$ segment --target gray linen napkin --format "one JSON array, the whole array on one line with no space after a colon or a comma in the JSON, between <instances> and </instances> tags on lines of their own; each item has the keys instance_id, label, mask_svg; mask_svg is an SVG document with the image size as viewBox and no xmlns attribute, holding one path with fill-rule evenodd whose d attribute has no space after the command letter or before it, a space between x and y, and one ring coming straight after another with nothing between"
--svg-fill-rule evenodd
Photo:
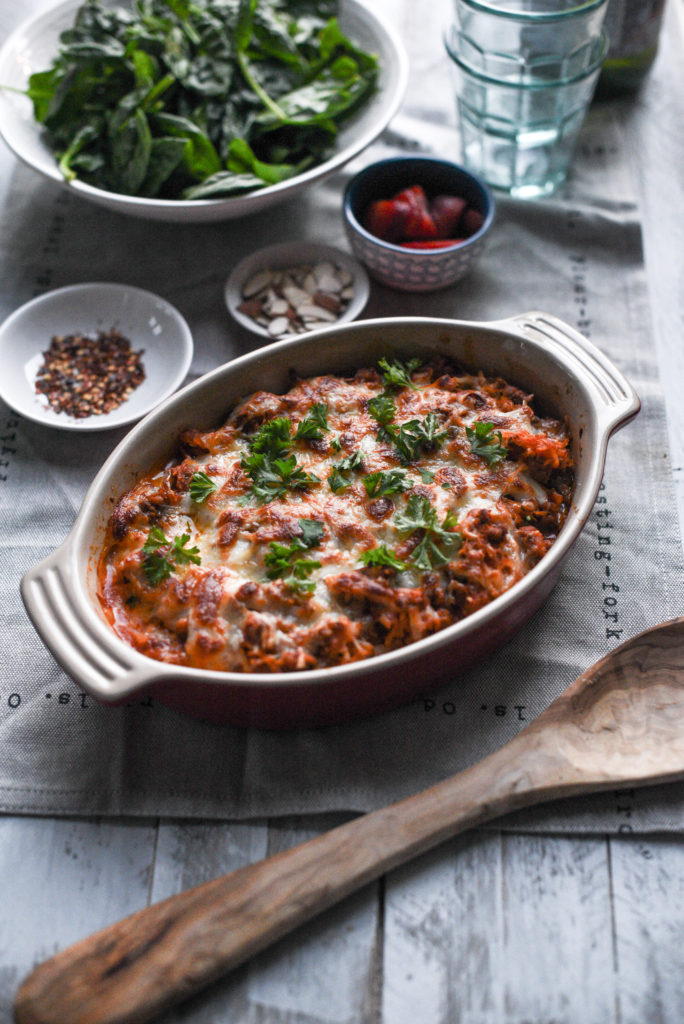
<instances>
[{"instance_id":1,"label":"gray linen napkin","mask_svg":"<svg viewBox=\"0 0 684 1024\"><path fill-rule=\"evenodd\" d=\"M470 764L513 736L591 663L630 635L682 611L682 554L643 267L639 221L622 161L619 122L598 109L582 131L582 160L562 193L550 202L522 203L499 198L497 219L485 257L468 279L431 295L407 295L374 284L365 316L408 314L491 320L537 308L554 313L584 332L611 357L636 387L644 404L639 417L611 440L601 499L549 600L522 632L486 664L447 685L429 699L354 724L282 734L218 727L186 718L147 700L117 709L99 707L59 670L29 625L17 591L22 573L56 546L68 532L90 480L124 432L80 436L28 423L0 404L0 470L2 657L0 668L0 811L19 813L142 815L233 818L371 809L418 790ZM1 234L0 315L5 315L37 293L81 280L110 280L134 283L162 294L182 311L194 331L194 377L258 344L233 326L223 305L221 288L232 266L247 251L272 241L313 237L346 247L340 214L340 192L352 170L381 155L415 148L453 155L453 132L405 118L343 172L274 210L234 223L194 226L141 222L80 202L14 164ZM504 827L566 832L683 830L684 784L568 801L509 817ZM611 593L604 591L605 511L610 511Z\"/></svg>"}]
</instances>

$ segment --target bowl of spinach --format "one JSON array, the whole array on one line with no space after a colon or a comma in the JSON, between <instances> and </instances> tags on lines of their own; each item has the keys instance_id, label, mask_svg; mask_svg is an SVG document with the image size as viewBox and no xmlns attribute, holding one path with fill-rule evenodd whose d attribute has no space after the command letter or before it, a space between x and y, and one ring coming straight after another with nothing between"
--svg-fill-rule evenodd
<instances>
[{"instance_id":1,"label":"bowl of spinach","mask_svg":"<svg viewBox=\"0 0 684 1024\"><path fill-rule=\"evenodd\" d=\"M388 124L402 100L407 78L407 58L393 30L357 0L88 0L69 0L32 18L12 35L0 52L0 132L13 153L40 173L93 201L125 213L155 219L188 222L227 219L254 212L282 200L333 172L370 144Z\"/></svg>"}]
</instances>

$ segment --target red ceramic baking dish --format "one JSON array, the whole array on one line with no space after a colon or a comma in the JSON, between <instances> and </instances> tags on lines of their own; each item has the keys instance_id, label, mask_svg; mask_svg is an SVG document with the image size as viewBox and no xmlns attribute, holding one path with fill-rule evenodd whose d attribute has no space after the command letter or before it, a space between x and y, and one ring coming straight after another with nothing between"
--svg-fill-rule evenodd
<instances>
[{"instance_id":1,"label":"red ceramic baking dish","mask_svg":"<svg viewBox=\"0 0 684 1024\"><path fill-rule=\"evenodd\" d=\"M217 722L272 729L320 726L374 713L412 700L478 663L511 638L545 600L560 575L564 561L588 519L601 482L608 440L613 432L636 415L641 405L635 391L601 351L565 323L546 313L534 312L495 322L482 323L426 318L386 318L341 325L282 341L232 361L182 389L140 422L120 443L94 479L70 534L60 547L23 577L21 591L29 616L52 655L78 685L100 702L114 705L147 695L183 712ZM350 373L385 356L405 359L440 354L468 369L498 376L534 395L536 407L569 423L576 475L572 508L559 537L541 561L506 593L462 621L406 647L359 662L330 668L274 674L219 672L161 663L137 652L116 636L103 616L96 593L97 556L107 521L117 499L147 470L171 456L180 432L188 427L207 429L221 424L237 401L258 389L287 392L294 373L302 377L325 373Z\"/></svg>"}]
</instances>

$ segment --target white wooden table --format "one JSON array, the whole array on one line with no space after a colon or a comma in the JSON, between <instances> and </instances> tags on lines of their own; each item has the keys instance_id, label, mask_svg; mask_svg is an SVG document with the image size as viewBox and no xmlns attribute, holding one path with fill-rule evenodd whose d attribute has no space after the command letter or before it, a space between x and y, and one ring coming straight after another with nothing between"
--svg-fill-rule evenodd
<instances>
[{"instance_id":1,"label":"white wooden table","mask_svg":"<svg viewBox=\"0 0 684 1024\"><path fill-rule=\"evenodd\" d=\"M684 847L679 837L548 837L483 831L460 837L350 899L165 1018L166 1024L491 1024L680 1024L684 1019ZM246 824L1 817L0 826L0 1022L10 1022L12 996L21 978L39 959L147 903L299 841L339 820L293 820ZM669 0L660 55L644 90L626 114L633 143L633 166L642 205L647 268L658 351L667 401L680 516L684 506L684 125L683 75L673 80L670 70L684 59L684 0ZM384 0L376 5L393 17L407 44L414 69L440 52L439 32L449 13L448 0L427 4ZM1 0L0 37L26 14L26 6Z\"/></svg>"}]
</instances>

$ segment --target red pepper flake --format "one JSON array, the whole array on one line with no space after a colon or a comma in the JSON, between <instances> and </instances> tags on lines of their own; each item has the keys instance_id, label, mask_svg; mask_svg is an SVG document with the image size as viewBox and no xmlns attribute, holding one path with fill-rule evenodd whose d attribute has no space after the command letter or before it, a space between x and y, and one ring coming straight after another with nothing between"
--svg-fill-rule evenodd
<instances>
[{"instance_id":1,"label":"red pepper flake","mask_svg":"<svg viewBox=\"0 0 684 1024\"><path fill-rule=\"evenodd\" d=\"M52 409L76 418L105 414L119 407L145 379L145 370L141 358L143 351L133 352L130 341L113 328L106 332L99 332L96 338L81 335L53 336L48 350L43 353L44 360L37 374L35 385L36 392L45 396Z\"/></svg>"}]
</instances>

